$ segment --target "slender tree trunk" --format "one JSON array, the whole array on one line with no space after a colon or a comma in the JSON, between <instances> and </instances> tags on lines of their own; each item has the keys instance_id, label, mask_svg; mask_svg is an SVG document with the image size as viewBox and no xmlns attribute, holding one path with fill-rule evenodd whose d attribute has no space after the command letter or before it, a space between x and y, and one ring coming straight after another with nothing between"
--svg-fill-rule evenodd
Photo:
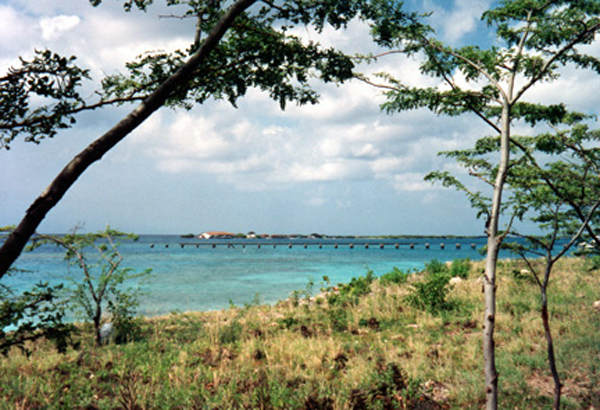
<instances>
[{"instance_id":1,"label":"slender tree trunk","mask_svg":"<svg viewBox=\"0 0 600 410\"><path fill-rule=\"evenodd\" d=\"M101 346L102 342L101 335L101 309L98 305L97 310L97 311L93 319L93 322L95 334L95 341L97 346Z\"/></svg>"},{"instance_id":2,"label":"slender tree trunk","mask_svg":"<svg viewBox=\"0 0 600 410\"><path fill-rule=\"evenodd\" d=\"M560 410L561 396L562 386L556 365L554 349L553 344L553 340L549 323L547 292L546 286L545 285L540 288L541 292L541 314L547 345L547 349L548 361L554 384L554 395L553 410Z\"/></svg>"},{"instance_id":3,"label":"slender tree trunk","mask_svg":"<svg viewBox=\"0 0 600 410\"><path fill-rule=\"evenodd\" d=\"M505 103L502 113L502 126L499 168L494 186L493 201L487 228L488 232L487 253L485 269L484 286L485 307L484 314L483 345L486 403L486 410L496 410L498 406L498 375L495 360L495 351L494 334L496 314L496 270L498 255L503 236L498 233L500 210L503 189L506 177L509 158L510 114L510 107Z\"/></svg>"},{"instance_id":4,"label":"slender tree trunk","mask_svg":"<svg viewBox=\"0 0 600 410\"><path fill-rule=\"evenodd\" d=\"M218 44L237 16L258 0L237 0L215 26L196 53L174 74L162 84L145 100L141 104L110 130L91 144L75 157L59 174L40 196L34 201L17 227L7 238L0 250L0 277L1 279L21 253L26 244L47 214L60 200L68 190L90 165L97 161L163 105L173 91L185 86L194 76L197 68Z\"/></svg>"}]
</instances>

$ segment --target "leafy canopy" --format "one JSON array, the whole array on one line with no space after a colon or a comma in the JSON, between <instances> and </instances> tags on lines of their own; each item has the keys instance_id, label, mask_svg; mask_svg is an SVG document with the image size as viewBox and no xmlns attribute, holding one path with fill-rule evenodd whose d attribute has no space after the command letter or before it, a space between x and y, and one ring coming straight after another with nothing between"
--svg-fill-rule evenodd
<instances>
[{"instance_id":1,"label":"leafy canopy","mask_svg":"<svg viewBox=\"0 0 600 410\"><path fill-rule=\"evenodd\" d=\"M347 0L343 1L324 0L320 1L292 0L268 1L257 1L250 9L237 18L217 47L197 69L189 82L172 90L166 105L189 109L211 98L228 100L233 106L253 87L264 91L284 109L291 101L298 104L317 103L318 95L311 85L313 79L329 82L343 82L353 77L353 59L339 51L300 38L290 33L296 25L309 26L320 32L327 25L337 29L344 28L354 17L369 21L378 18L381 4L399 9L402 3L394 1ZM8 149L11 142L21 134L26 141L38 142L47 137L54 137L59 129L67 128L75 124L75 113L107 105L120 104L143 100L175 73L198 49L206 36L226 12L232 2L220 0L167 0L166 5L174 8L178 17L196 19L196 34L190 36L190 45L185 49L168 52L147 52L125 65L126 72L101 78L101 89L96 92L94 101L86 101L77 92L83 81L90 79L88 70L75 66L75 57L65 58L47 50L39 53L34 62L21 61L21 67L10 68L8 76L0 78L0 126L1 146ZM137 10L146 11L153 4L153 0L131 0L123 3L125 11ZM409 24L412 17L398 10L393 19L395 25ZM33 95L44 97L39 104L32 104ZM89 0L92 5L99 6L102 0Z\"/></svg>"}]
</instances>

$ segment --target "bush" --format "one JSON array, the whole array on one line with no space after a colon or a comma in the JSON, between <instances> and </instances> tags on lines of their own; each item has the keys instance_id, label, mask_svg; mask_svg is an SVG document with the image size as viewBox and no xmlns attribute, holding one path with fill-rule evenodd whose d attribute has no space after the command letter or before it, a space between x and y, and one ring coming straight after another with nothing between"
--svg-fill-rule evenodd
<instances>
[{"instance_id":1,"label":"bush","mask_svg":"<svg viewBox=\"0 0 600 410\"><path fill-rule=\"evenodd\" d=\"M136 341L140 339L141 335L141 319L136 316L136 311L138 304L137 298L133 294L119 292L121 293L116 294L115 299L108 302L108 311L110 312L113 326L114 338L114 343L121 344Z\"/></svg>"},{"instance_id":2,"label":"bush","mask_svg":"<svg viewBox=\"0 0 600 410\"><path fill-rule=\"evenodd\" d=\"M387 286L391 284L401 284L407 282L409 275L413 272L407 271L403 271L394 266L392 271L386 273L380 277L380 284L383 286Z\"/></svg>"},{"instance_id":3,"label":"bush","mask_svg":"<svg viewBox=\"0 0 600 410\"><path fill-rule=\"evenodd\" d=\"M600 254L591 254L586 256L586 262L585 267L588 271L592 272L590 271L600 270Z\"/></svg>"},{"instance_id":4,"label":"bush","mask_svg":"<svg viewBox=\"0 0 600 410\"><path fill-rule=\"evenodd\" d=\"M58 351L64 353L71 342L72 333L76 330L73 325L64 322L65 311L66 307L62 297L62 285L50 286L46 283L38 283L35 287L20 294L15 294L15 291L6 285L0 284L0 354L7 355L12 347L17 347L27 355L31 354L27 343L41 338L53 341Z\"/></svg>"},{"instance_id":5,"label":"bush","mask_svg":"<svg viewBox=\"0 0 600 410\"><path fill-rule=\"evenodd\" d=\"M426 262L425 271L425 272L429 274L444 273L448 272L448 267L444 263L437 259L434 259L427 263Z\"/></svg>"},{"instance_id":6,"label":"bush","mask_svg":"<svg viewBox=\"0 0 600 410\"><path fill-rule=\"evenodd\" d=\"M219 334L219 342L222 344L232 344L240 340L243 332L243 327L236 319L229 324L220 329Z\"/></svg>"},{"instance_id":7,"label":"bush","mask_svg":"<svg viewBox=\"0 0 600 410\"><path fill-rule=\"evenodd\" d=\"M369 294L371 291L371 285L376 278L372 270L368 270L366 276L361 276L357 278L352 278L349 284L338 284L338 292L333 293L331 288L325 289L330 292L331 292L327 300L330 305L338 305L357 304L360 297Z\"/></svg>"},{"instance_id":8,"label":"bush","mask_svg":"<svg viewBox=\"0 0 600 410\"><path fill-rule=\"evenodd\" d=\"M331 322L331 327L334 332L345 332L348 328L348 313L346 309L342 308L333 309L328 311L329 318Z\"/></svg>"},{"instance_id":9,"label":"bush","mask_svg":"<svg viewBox=\"0 0 600 410\"><path fill-rule=\"evenodd\" d=\"M387 409L402 408L429 408L435 404L422 391L421 383L417 380L410 378L406 372L396 363L389 363L386 365L380 364L379 368L372 374L370 385L366 390L368 394L362 396L362 402L366 405L367 399L372 406L364 406L368 408L383 408ZM354 405L359 404L354 397Z\"/></svg>"},{"instance_id":10,"label":"bush","mask_svg":"<svg viewBox=\"0 0 600 410\"><path fill-rule=\"evenodd\" d=\"M471 269L471 262L469 258L464 259L454 259L450 267L450 273L451 277L459 277L463 279L467 279Z\"/></svg>"},{"instance_id":11,"label":"bush","mask_svg":"<svg viewBox=\"0 0 600 410\"><path fill-rule=\"evenodd\" d=\"M424 274L424 280L413 284L414 289L412 293L407 296L408 302L413 306L419 309L427 311L433 314L438 314L444 311L451 310L454 306L445 299L450 290L449 282L451 275L448 267L435 259L427 264Z\"/></svg>"}]
</instances>

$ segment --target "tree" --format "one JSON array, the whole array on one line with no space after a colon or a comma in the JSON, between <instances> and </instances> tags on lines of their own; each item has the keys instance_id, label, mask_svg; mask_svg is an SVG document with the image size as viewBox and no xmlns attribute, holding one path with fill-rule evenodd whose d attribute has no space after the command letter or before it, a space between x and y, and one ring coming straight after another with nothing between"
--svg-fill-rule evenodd
<instances>
[{"instance_id":1,"label":"tree","mask_svg":"<svg viewBox=\"0 0 600 410\"><path fill-rule=\"evenodd\" d=\"M562 385L556 364L554 344L549 322L548 303L548 288L552 271L556 262L568 252L580 239L586 231L596 244L599 239L597 229L600 215L597 211L600 206L600 151L597 147L600 135L600 131L590 132L587 126L581 124L568 131L559 131L555 134L546 133L532 138L521 138L514 143L519 147L521 157L509 171L508 184L514 199L512 205L515 213L522 217L526 216L538 226L543 235L527 235L513 229L512 234L525 239L525 244L505 242L506 247L525 261L540 290L540 312L546 338L548 361L554 384L554 410L560 409ZM552 157L552 161L541 165L534 155L536 152ZM541 267L532 259L536 257L541 258ZM557 241L567 238L568 242L564 245Z\"/></svg>"},{"instance_id":2,"label":"tree","mask_svg":"<svg viewBox=\"0 0 600 410\"><path fill-rule=\"evenodd\" d=\"M73 284L71 308L82 313L84 317L93 323L96 345L102 344L101 326L106 310L111 311L117 341L128 341L128 331L132 330L132 320L137 304L137 294L139 289L133 288L122 289L125 282L129 284L149 274L150 270L136 272L129 268L122 268L120 263L124 260L118 249L119 243L114 240L138 240L137 236L117 231L107 227L104 231L86 234L78 234L76 230L72 233L62 236L38 235L33 242L33 247L50 242L65 249L65 259L72 265L80 269L83 276L72 278ZM91 256L89 251L94 251Z\"/></svg>"},{"instance_id":3,"label":"tree","mask_svg":"<svg viewBox=\"0 0 600 410\"><path fill-rule=\"evenodd\" d=\"M560 409L562 386L556 364L554 344L549 322L548 303L548 290L553 267L580 239L584 233L596 243L599 239L597 229L600 215L597 211L600 207L600 149L596 147L600 137L600 130L592 131L581 120L587 116L569 113L565 122L572 127L565 130L555 127L555 131L532 136L512 136L512 158L509 163L503 211L511 220L507 233L522 240L503 241L502 248L507 249L524 261L540 290L540 314L543 325L547 348L548 363L554 384L554 409ZM456 159L461 166L469 170L470 175L489 184L497 169L491 161L492 155L499 149L499 138L483 138L471 149L444 152L443 155ZM485 215L490 198L480 191L473 191L457 179L444 175L443 181L466 194L477 209L480 215ZM532 222L538 229L537 234L528 234L515 222L524 220ZM433 172L430 177L434 179L442 175Z\"/></svg>"},{"instance_id":4,"label":"tree","mask_svg":"<svg viewBox=\"0 0 600 410\"><path fill-rule=\"evenodd\" d=\"M543 83L556 80L560 74L559 68L569 65L600 72L600 59L581 51L578 47L592 43L600 27L600 3L593 0L572 1L558 0L502 0L496 8L485 12L482 17L489 27L495 30L497 44L486 49L478 46L450 47L438 40L430 27L424 24L407 27L398 26L382 17L374 30L380 45L391 49L377 58L395 54L419 57L421 74L440 80L438 86L427 88L411 87L387 73L379 75L386 82L378 83L367 78L361 79L385 90L387 102L381 107L389 113L425 108L439 115L456 116L472 113L481 119L498 138L498 153L494 159L493 178L490 182L492 193L490 200L475 193L469 196L471 203L486 220L487 250L484 280L485 303L483 341L486 405L487 409L496 409L498 405L498 375L495 362L494 332L496 312L496 269L498 253L509 229L500 230L500 218L503 205L502 198L508 171L512 141L511 132L513 125L518 121L534 126L542 120L555 125L567 115L565 107L558 103L550 105L531 103L524 100L529 90ZM445 185L454 185L458 180L447 173L434 173L429 178L439 180ZM388 10L383 14L392 16L394 11Z\"/></svg>"},{"instance_id":5,"label":"tree","mask_svg":"<svg viewBox=\"0 0 600 410\"><path fill-rule=\"evenodd\" d=\"M358 15L365 19L377 18L377 14L369 1L363 0L334 1L328 0L316 2L301 0L236 0L227 8L228 2L221 0L168 0L167 5L187 5L188 11L184 17L195 17L198 22L195 38L189 49L172 53L155 53L128 64L129 76L109 76L102 81L101 101L87 105L75 93L71 96L59 94L50 96L65 107L59 110L47 108L30 110L22 106L21 121L10 116L1 120L0 128L10 135L5 140L6 146L20 133L39 132L29 140L38 141L45 136L53 136L57 129L68 126L76 112L109 104L141 100L140 105L111 129L76 156L33 203L17 227L0 248L0 279L14 262L35 230L48 213L89 166L98 160L163 105L187 108L211 98L225 98L233 104L251 87L257 87L267 92L284 107L288 102L315 103L318 95L309 87L309 78L316 74L322 81L343 81L352 77L353 64L350 58L332 49L324 50L317 44L304 42L288 33L289 27L296 25L311 25L321 31L326 24L339 28ZM131 0L124 3L126 10L134 8L145 10L153 0ZM72 58L67 60L68 68L80 73L71 80L75 84L86 76L86 71L71 66ZM25 127L20 130L14 128L23 122L29 124L48 123L38 131ZM408 17L398 11L393 22L398 25ZM23 68L12 70L29 72L25 62ZM96 7L102 0L89 0ZM0 82L0 87L8 86L9 82ZM37 88L20 92L36 92ZM15 97L10 101L22 101Z\"/></svg>"},{"instance_id":6,"label":"tree","mask_svg":"<svg viewBox=\"0 0 600 410\"><path fill-rule=\"evenodd\" d=\"M24 140L39 143L43 138L55 136L59 129L67 128L76 121L74 113L85 104L84 100L78 92L78 88L84 79L89 79L89 72L76 66L74 57L66 58L50 51L36 51L36 57L30 61L26 61L21 58L21 66L17 68L11 68L5 76L0 78L0 110L2 114L0 118L0 148L9 149L11 142L21 134L25 134ZM50 103L40 106L32 107L34 98L44 99Z\"/></svg>"}]
</instances>

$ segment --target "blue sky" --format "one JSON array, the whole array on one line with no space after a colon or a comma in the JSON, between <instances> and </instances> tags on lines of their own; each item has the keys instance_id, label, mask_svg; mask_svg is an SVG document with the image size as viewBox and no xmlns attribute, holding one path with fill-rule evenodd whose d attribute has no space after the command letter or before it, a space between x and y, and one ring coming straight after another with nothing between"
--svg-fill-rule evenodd
<instances>
[{"instance_id":1,"label":"blue sky","mask_svg":"<svg viewBox=\"0 0 600 410\"><path fill-rule=\"evenodd\" d=\"M454 164L436 155L438 151L468 146L489 130L474 117L442 118L421 110L390 116L380 112L379 105L384 101L379 91L356 81L341 86L314 84L321 95L320 105L299 107L291 106L283 111L265 95L252 89L236 109L224 102L212 101L188 111L161 110L84 174L40 226L42 232L65 232L81 222L89 232L107 226L134 233L197 233L213 229L237 232L360 234L483 234L483 226L460 193L422 181L427 172L438 169L456 169ZM107 1L98 9L81 0L0 0L0 70L16 64L18 56L30 57L34 49L49 48L67 55L76 55L80 65L90 69L95 82L88 84L90 95L103 75L123 71L123 65L145 51L185 48L193 37L193 22L158 17L165 9L151 8L148 13L123 13L119 1ZM109 108L80 116L76 126L39 145L15 142L10 151L0 151L0 226L18 223L26 209L70 159L119 120L131 107ZM451 45L492 41L479 19L491 0L428 1L410 1L410 5L433 13L431 20L440 36ZM575 109L589 111L600 105L597 76L565 69L563 77L555 83L532 91L530 99L564 101ZM352 52L376 52L365 26L357 23L342 32L327 30L321 35L301 29L299 35ZM365 73L388 71L416 85L436 85L432 80L419 77L417 61L396 58L363 68Z\"/></svg>"}]
</instances>

